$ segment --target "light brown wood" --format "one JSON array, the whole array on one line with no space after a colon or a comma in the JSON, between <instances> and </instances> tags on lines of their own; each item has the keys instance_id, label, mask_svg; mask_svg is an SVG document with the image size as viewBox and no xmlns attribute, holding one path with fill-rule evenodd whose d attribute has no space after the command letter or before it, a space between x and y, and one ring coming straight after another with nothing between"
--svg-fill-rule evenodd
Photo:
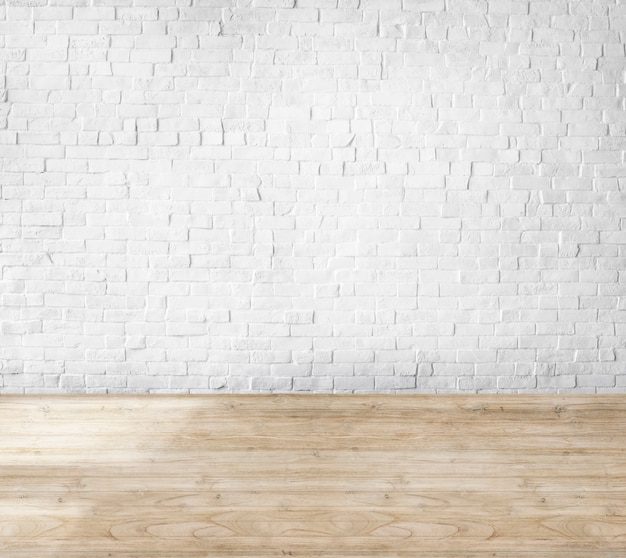
<instances>
[{"instance_id":1,"label":"light brown wood","mask_svg":"<svg viewBox=\"0 0 626 558\"><path fill-rule=\"evenodd\" d=\"M5 558L175 558L305 556L474 558L495 557L626 557L626 396L594 396L242 395L199 396L0 396L0 557Z\"/></svg>"}]
</instances>

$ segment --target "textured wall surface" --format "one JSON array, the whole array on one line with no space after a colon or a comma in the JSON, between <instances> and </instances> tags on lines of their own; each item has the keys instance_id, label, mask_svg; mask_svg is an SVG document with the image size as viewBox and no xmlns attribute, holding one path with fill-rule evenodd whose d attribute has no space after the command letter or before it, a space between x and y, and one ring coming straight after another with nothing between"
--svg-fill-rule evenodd
<instances>
[{"instance_id":1,"label":"textured wall surface","mask_svg":"<svg viewBox=\"0 0 626 558\"><path fill-rule=\"evenodd\" d=\"M1 217L0 236L0 392L319 391L626 391L626 208L624 87L626 4L613 0L4 0L0 1L0 158Z\"/></svg>"}]
</instances>

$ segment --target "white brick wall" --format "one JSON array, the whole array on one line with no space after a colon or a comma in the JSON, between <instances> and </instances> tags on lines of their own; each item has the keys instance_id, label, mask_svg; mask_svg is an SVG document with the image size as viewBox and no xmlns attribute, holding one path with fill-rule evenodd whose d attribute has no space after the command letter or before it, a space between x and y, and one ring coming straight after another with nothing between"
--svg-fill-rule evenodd
<instances>
[{"instance_id":1,"label":"white brick wall","mask_svg":"<svg viewBox=\"0 0 626 558\"><path fill-rule=\"evenodd\" d=\"M624 92L626 4L615 0L0 0L0 189L0 392L323 391L626 391L626 205Z\"/></svg>"}]
</instances>

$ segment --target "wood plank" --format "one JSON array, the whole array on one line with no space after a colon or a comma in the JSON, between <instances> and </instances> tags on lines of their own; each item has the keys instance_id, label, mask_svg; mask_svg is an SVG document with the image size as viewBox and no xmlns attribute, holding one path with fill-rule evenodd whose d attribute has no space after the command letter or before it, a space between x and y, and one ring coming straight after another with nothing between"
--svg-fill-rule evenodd
<instances>
[{"instance_id":1,"label":"wood plank","mask_svg":"<svg viewBox=\"0 0 626 558\"><path fill-rule=\"evenodd\" d=\"M182 492L177 490L135 491L128 490L90 491L85 489L70 492L60 489L43 491L20 492L8 491L0 492L0 506L7 514L32 513L29 508L72 510L77 508L136 509L160 507L168 511L176 509L207 509L237 507L246 507L259 509L292 507L357 508L384 508L388 507L421 509L440 508L472 508L478 511L487 505L486 509L508 509L511 513L528 508L543 510L557 510L561 513L579 513L579 509L613 511L626 505L626 491L592 491L586 490L557 492L551 489L513 492L486 491L490 498L484 498L484 492L467 490L451 492L430 491L320 490L313 491L307 490L286 489L280 492L273 490L246 490L223 492L212 490Z\"/></svg>"},{"instance_id":2,"label":"wood plank","mask_svg":"<svg viewBox=\"0 0 626 558\"><path fill-rule=\"evenodd\" d=\"M556 478L538 479L530 475L502 479L488 475L488 469L481 478L464 477L456 478L445 477L408 479L401 476L385 479L361 478L323 479L299 479L291 477L287 479L252 479L243 480L233 478L216 480L209 477L172 477L165 476L138 478L120 477L82 477L69 476L61 481L26 478L4 479L6 484L1 487L13 486L16 492L40 491L51 490L108 492L114 482L115 486L126 491L155 491L166 485L173 491L183 491L190 488L210 489L221 493L226 492L246 490L282 491L286 485L301 492L320 490L334 490L339 485L349 491L357 491L365 485L372 490L385 492L396 490L418 491L430 493L445 490L461 491L498 492L550 491L559 492L572 491L585 492L624 491L626 487L626 480L622 478L608 479L596 474L591 474L586 477L570 478L563 474Z\"/></svg>"},{"instance_id":3,"label":"wood plank","mask_svg":"<svg viewBox=\"0 0 626 558\"><path fill-rule=\"evenodd\" d=\"M425 447L442 452L467 452L479 447L487 451L530 453L551 453L562 455L567 452L578 454L600 454L624 456L626 452L623 436L615 433L606 434L601 431L585 436L568 435L522 436L476 436L459 434L446 436L430 435L423 430L419 433L402 435L393 432L370 434L335 434L331 431L295 435L290 433L252 434L241 435L229 430L216 433L210 436L181 433L172 437L146 436L84 436L89 441L82 441L78 435L0 437L0 446L3 450L21 453L31 451L35 447L39 451L61 450L65 448L71 452L83 450L87 452L102 451L130 450L161 455L170 451L182 450L186 451L201 446L209 445L217 451L224 451L234 447L244 447L251 451L266 450L278 450L286 448L317 450L325 449L354 451L369 450L392 451L411 446Z\"/></svg>"},{"instance_id":4,"label":"wood plank","mask_svg":"<svg viewBox=\"0 0 626 558\"><path fill-rule=\"evenodd\" d=\"M164 412L174 401L180 417L188 412L201 423L217 419L222 420L232 415L242 421L246 417L259 420L270 416L275 420L280 417L292 419L316 417L321 420L343 418L356 420L360 418L405 419L407 412L416 420L442 422L465 418L474 421L483 419L492 422L492 418L518 421L522 418L544 421L581 419L598 420L610 423L619 418L626 420L626 403L621 395L603 395L600 401L597 396L581 395L555 396L533 395L531 400L523 396L498 394L497 398L479 395L451 395L444 398L416 395L394 395L392 402L380 395L355 396L347 395L333 395L332 401L323 395L290 395L289 400L283 396L263 396L265 403L257 395L215 395L209 400L200 395L145 397L127 395L111 396L89 395L85 401L77 401L75 396L36 396L2 395L3 404L0 408L0 420L3 425L17 419L50 421L56 419L85 422L96 421L126 421L130 415L137 422L167 422ZM268 408L267 400L272 401L272 406Z\"/></svg>"},{"instance_id":5,"label":"wood plank","mask_svg":"<svg viewBox=\"0 0 626 558\"><path fill-rule=\"evenodd\" d=\"M371 552L365 554L353 551L337 554L332 550L327 548L318 550L311 550L307 549L306 554L298 554L291 550L283 550L275 556L300 556L332 558L342 558L346 556L353 558L363 558L372 556ZM594 549L592 555L589 550L581 549L551 551L550 557L561 558L613 558L620 555L614 551ZM203 551L167 551L155 550L150 553L150 558L206 558L212 554ZM427 558L484 558L484 553L469 551L465 552L438 550L428 551ZM145 558L145 552L139 551L128 551L111 553L110 551L99 551L91 549L88 554L90 558L141 558ZM526 558L537 555L537 550L516 550L492 551L488 554L489 558ZM12 550L4 550L3 558L32 558L31 551ZM416 556L411 552L405 552L386 549L384 554L385 558L406 558ZM255 554L224 550L220 550L220 556L226 556L234 558L249 558ZM39 549L37 558L59 558L58 551L47 549ZM64 551L63 558L85 558L84 551Z\"/></svg>"},{"instance_id":6,"label":"wood plank","mask_svg":"<svg viewBox=\"0 0 626 558\"><path fill-rule=\"evenodd\" d=\"M626 396L383 396L221 395L217 396L0 396L0 557L179 558L293 556L405 557L412 556L481 558L485 556L609 557L626 556Z\"/></svg>"},{"instance_id":7,"label":"wood plank","mask_svg":"<svg viewBox=\"0 0 626 558\"><path fill-rule=\"evenodd\" d=\"M271 456L256 457L256 452L229 453L225 456L213 455L200 459L144 459L126 463L113 462L95 463L91 460L76 464L73 469L75 478L108 478L114 475L130 478L143 479L168 477L191 479L198 478L220 480L225 478L256 481L260 478L270 478L278 472L285 478L323 480L369 478L382 479L432 479L444 477L452 479L479 476L488 469L490 478L506 479L526 476L529 468L533 467L533 478L544 479L562 475L565 469L568 479L592 477L615 480L626 479L626 463L611 461L604 456L598 456L595 475L590 472L587 458L577 456L551 460L539 455L534 463L532 457L526 456L517 461L510 455L508 459L498 458L472 461L470 456L463 456L457 460L412 458L391 452L391 458L398 460L392 469L381 451L377 456L353 454L350 459L325 456L307 456L300 459L271 462ZM0 465L0 477L7 479L30 478L38 476L43 461L34 465L29 463ZM67 478L67 465L47 461L46 474L50 481Z\"/></svg>"},{"instance_id":8,"label":"wood plank","mask_svg":"<svg viewBox=\"0 0 626 558\"><path fill-rule=\"evenodd\" d=\"M383 413L387 416L401 414L408 411L418 414L439 412L439 416L449 416L458 410L473 412L480 415L486 413L535 415L542 413L559 416L566 412L583 411L608 417L607 413L625 413L626 403L623 395L607 394L600 397L596 395L537 395L527 396L515 394L489 395L450 395L434 397L430 395L395 395L390 399L389 395L349 395L335 394L330 400L328 395L283 395L223 394L207 396L203 395L169 395L149 396L123 395L88 395L84 396L68 395L34 395L30 396L6 394L0 396L3 401L0 417L19 408L25 411L39 411L45 415L56 410L66 415L90 410L94 417L96 413L141 410L145 417L147 412L158 412L174 405L182 412L186 410L200 410L221 415L238 410L258 413L303 414L322 411L327 415L334 412L351 416L363 414Z\"/></svg>"},{"instance_id":9,"label":"wood plank","mask_svg":"<svg viewBox=\"0 0 626 558\"><path fill-rule=\"evenodd\" d=\"M423 428L418 430L413 426L408 425L398 426L391 422L376 422L366 425L362 423L322 422L312 425L307 421L296 421L280 420L271 426L234 419L227 422L214 421L210 426L197 426L193 432L177 430L171 425L151 424L126 426L122 424L78 424L74 421L67 423L56 422L45 427L29 424L3 425L0 440L4 447L23 447L22 441L28 442L39 437L49 439L51 448L54 443L64 444L70 437L87 436L94 439L114 436L124 441L140 437L153 446L165 441L184 447L194 440L226 441L233 437L243 441L247 440L264 442L272 438L277 438L279 443L285 440L297 440L302 437L313 438L317 443L350 438L358 441L356 445L379 439L390 438L388 445L397 445L397 441L442 439L451 440L462 438L480 439L487 437L499 440L512 437L529 438L525 445L530 446L535 439L562 438L573 440L577 438L620 437L626 425L626 421L615 421L611 423L559 423L568 430L560 435L546 431L545 424L531 423L511 425L502 422L494 426L467 421L434 425L422 423ZM310 445L301 444L302 449ZM376 445L372 449L383 449ZM189 423L196 424L192 419ZM251 446L258 447L254 442Z\"/></svg>"}]
</instances>

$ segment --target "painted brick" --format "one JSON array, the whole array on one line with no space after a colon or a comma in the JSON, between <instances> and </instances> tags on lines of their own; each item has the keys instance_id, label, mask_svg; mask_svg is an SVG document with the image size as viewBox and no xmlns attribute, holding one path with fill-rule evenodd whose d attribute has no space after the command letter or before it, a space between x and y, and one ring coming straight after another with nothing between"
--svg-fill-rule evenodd
<instances>
[{"instance_id":1,"label":"painted brick","mask_svg":"<svg viewBox=\"0 0 626 558\"><path fill-rule=\"evenodd\" d=\"M200 393L210 391L396 392L626 392L624 337L626 333L624 150L623 82L624 56L623 10L610 0L186 0L174 3L137 0L87 2L10 0L0 14L5 76L0 92L0 393Z\"/></svg>"}]
</instances>

